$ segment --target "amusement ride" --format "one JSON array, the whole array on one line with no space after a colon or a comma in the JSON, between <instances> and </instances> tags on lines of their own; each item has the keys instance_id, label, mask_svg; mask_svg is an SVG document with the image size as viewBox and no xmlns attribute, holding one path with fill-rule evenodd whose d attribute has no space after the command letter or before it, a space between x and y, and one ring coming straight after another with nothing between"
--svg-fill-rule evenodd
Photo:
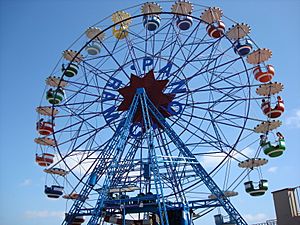
<instances>
[{"instance_id":1,"label":"amusement ride","mask_svg":"<svg viewBox=\"0 0 300 225\"><path fill-rule=\"evenodd\" d=\"M62 225L79 225L85 223L89 225L113 224L128 225L134 224L153 225L191 225L215 209L219 209L215 219L216 224L248 224L231 201L238 194L237 189L242 184L249 197L264 195L268 188L268 180L262 176L262 167L274 158L282 155L285 149L285 139L278 129L282 123L278 118L284 113L284 101L279 94L284 88L282 83L273 81L276 67L270 64L272 50L259 47L249 35L251 30L249 24L236 22L223 15L223 11L217 7L209 7L182 0L172 1L148 2L116 12L90 27L67 49L63 51L61 60L46 79L46 86L41 103L36 109L38 116L36 126L38 135L34 140L37 144L35 160L46 176L44 192L47 198L66 200L66 213Z\"/></svg>"}]
</instances>

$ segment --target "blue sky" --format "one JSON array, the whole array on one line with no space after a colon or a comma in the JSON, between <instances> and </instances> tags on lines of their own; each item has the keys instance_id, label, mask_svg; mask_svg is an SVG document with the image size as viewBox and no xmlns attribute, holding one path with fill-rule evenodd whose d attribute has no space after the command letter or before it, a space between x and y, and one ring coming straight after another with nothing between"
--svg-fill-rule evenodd
<instances>
[{"instance_id":1,"label":"blue sky","mask_svg":"<svg viewBox=\"0 0 300 225\"><path fill-rule=\"evenodd\" d=\"M105 17L120 9L144 2L139 0L122 1L86 0L55 0L51 1L39 0L0 0L0 107L0 197L0 220L2 224L9 225L19 224L28 225L34 225L43 224L47 225L59 223L61 214L65 208L65 204L61 202L48 200L43 194L44 175L35 163L34 158L36 146L33 140L36 136L35 125L37 117L34 109L40 102L44 88L44 81L59 59L62 51L66 49L86 28ZM225 15L238 21L248 23L252 29L251 36L259 46L268 48L273 51L272 64L276 66L276 81L282 82L285 86L282 96L285 100L286 112L281 118L284 124L280 130L285 135L287 143L287 150L283 156L272 161L268 167L266 173L270 183L270 191L261 198L251 198L246 195L239 196L236 205L250 222L257 222L275 218L271 192L282 188L300 186L299 146L300 130L300 80L298 68L300 61L300 44L299 40L300 32L300 2L296 0L264 0L240 1L236 0L222 1L208 1L201 1L201 4L221 7Z\"/></svg>"}]
</instances>

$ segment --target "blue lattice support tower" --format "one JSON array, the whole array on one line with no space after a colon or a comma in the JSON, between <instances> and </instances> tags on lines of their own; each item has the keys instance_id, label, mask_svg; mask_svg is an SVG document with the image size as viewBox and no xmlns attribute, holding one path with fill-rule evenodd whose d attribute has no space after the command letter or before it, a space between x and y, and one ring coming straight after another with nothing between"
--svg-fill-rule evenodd
<instances>
[{"instance_id":1,"label":"blue lattice support tower","mask_svg":"<svg viewBox=\"0 0 300 225\"><path fill-rule=\"evenodd\" d=\"M121 156L128 138L130 126L138 105L138 99L137 94L133 100L131 106L124 123L119 125L119 127L122 126L114 135L111 140L106 147L107 152L111 152L111 150L115 150L115 154L114 156L106 177L101 191L98 198L96 205L94 209L92 209L92 215L88 223L90 225L96 225L98 221L101 216L102 208L103 210L103 205L110 187L111 180L118 165L119 160L117 159ZM70 209L68 215L62 223L63 225L72 224L72 222L76 216L76 215L80 215L80 212L85 200L93 188L94 185L98 182L99 178L97 178L97 174L103 169L102 161L99 161L93 170L89 178L89 183L92 179L96 179L93 181L93 185L89 184L85 184L80 193L80 198L76 199L74 203Z\"/></svg>"},{"instance_id":2,"label":"blue lattice support tower","mask_svg":"<svg viewBox=\"0 0 300 225\"><path fill-rule=\"evenodd\" d=\"M137 90L137 94L139 97L142 111L142 115L144 123L144 127L146 134L146 138L149 150L149 155L150 163L154 178L154 182L157 194L159 194L160 192L161 199L159 198L157 199L160 222L161 225L169 225L168 216L164 196L163 189L158 167L157 161L157 157L155 151L153 138L153 131L152 122L151 122L148 108L146 98L146 93L144 88L138 88Z\"/></svg>"},{"instance_id":3,"label":"blue lattice support tower","mask_svg":"<svg viewBox=\"0 0 300 225\"><path fill-rule=\"evenodd\" d=\"M107 151L105 155L98 159L98 161L90 176L85 184L81 190L79 194L80 197L75 200L62 224L64 225L68 224L72 224L72 222L77 215L80 215L82 210L84 211L84 214L90 214L85 212L91 210L84 210L82 208L88 196L92 189L93 189L94 185L89 184L92 179L96 179L93 182L96 184L98 180L97 175L103 173L108 168L104 166L108 159L112 157L114 148L119 139L119 135L115 134L108 143L105 148Z\"/></svg>"},{"instance_id":4,"label":"blue lattice support tower","mask_svg":"<svg viewBox=\"0 0 300 225\"><path fill-rule=\"evenodd\" d=\"M190 166L194 169L195 173L201 178L203 182L211 192L211 193L215 195L222 206L229 216L231 218L235 221L237 225L247 225L247 223L242 217L229 200L224 194L222 190L218 186L206 171L189 149L185 145L180 138L172 128L166 121L162 114L158 110L144 93L147 103L149 110L156 119L164 129L164 130L172 141L180 151L183 156L190 162Z\"/></svg>"},{"instance_id":5,"label":"blue lattice support tower","mask_svg":"<svg viewBox=\"0 0 300 225\"><path fill-rule=\"evenodd\" d=\"M139 96L135 95L130 108L128 112L127 118L125 120L123 127L123 129L121 129L119 134L120 138L116 146L116 151L117 151L115 159L111 167L108 171L105 179L103 185L102 189L100 193L94 210L90 219L88 223L88 225L94 225L98 224L98 222L102 215L101 213L103 209L104 203L107 197L112 180L112 179L115 175L116 170L118 167L119 162L125 147L129 134L129 129L138 105L138 97Z\"/></svg>"}]
</instances>

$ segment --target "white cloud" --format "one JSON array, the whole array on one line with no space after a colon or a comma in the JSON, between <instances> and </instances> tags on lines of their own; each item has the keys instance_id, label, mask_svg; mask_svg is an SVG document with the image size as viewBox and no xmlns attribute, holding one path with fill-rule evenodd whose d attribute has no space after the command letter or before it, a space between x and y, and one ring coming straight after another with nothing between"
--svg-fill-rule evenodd
<instances>
[{"instance_id":1,"label":"white cloud","mask_svg":"<svg viewBox=\"0 0 300 225\"><path fill-rule=\"evenodd\" d=\"M200 162L205 168L211 168L217 166L226 156L226 154L224 153L216 153L214 154L209 154L206 156L202 156ZM214 151L209 151L212 152Z\"/></svg>"},{"instance_id":2,"label":"white cloud","mask_svg":"<svg viewBox=\"0 0 300 225\"><path fill-rule=\"evenodd\" d=\"M212 168L218 165L227 155L227 154L219 152L220 153L209 154L205 156L202 156L200 162L203 166L208 168ZM253 154L254 150L248 147L242 150L241 149L241 153L237 151L233 151L231 152L231 156L239 160L244 160L245 158L244 154L245 155L249 157L251 157ZM209 151L209 153L212 152L214 151Z\"/></svg>"},{"instance_id":3,"label":"white cloud","mask_svg":"<svg viewBox=\"0 0 300 225\"><path fill-rule=\"evenodd\" d=\"M65 158L64 159L65 163L79 176L80 176L89 170L91 172L94 167L93 164L96 157L97 159L98 153L81 152L77 152L73 154L72 154ZM60 164L61 168L66 169L69 171L66 167L61 158L59 154L56 154L56 159L61 162Z\"/></svg>"},{"instance_id":4,"label":"white cloud","mask_svg":"<svg viewBox=\"0 0 300 225\"><path fill-rule=\"evenodd\" d=\"M245 156L252 158L254 156L255 152L255 150L249 147L247 147L239 151L233 151L231 155L236 159L241 161L246 159Z\"/></svg>"},{"instance_id":5,"label":"white cloud","mask_svg":"<svg viewBox=\"0 0 300 225\"><path fill-rule=\"evenodd\" d=\"M27 219L44 218L58 218L63 219L64 217L64 212L60 211L50 211L45 210L41 211L26 211L24 214L25 218Z\"/></svg>"},{"instance_id":6,"label":"white cloud","mask_svg":"<svg viewBox=\"0 0 300 225\"><path fill-rule=\"evenodd\" d=\"M274 173L278 170L278 167L271 167L267 170L269 171L267 172Z\"/></svg>"},{"instance_id":7,"label":"white cloud","mask_svg":"<svg viewBox=\"0 0 300 225\"><path fill-rule=\"evenodd\" d=\"M26 179L20 183L20 186L30 186L32 183L31 179Z\"/></svg>"},{"instance_id":8,"label":"white cloud","mask_svg":"<svg viewBox=\"0 0 300 225\"><path fill-rule=\"evenodd\" d=\"M259 214L245 214L244 216L245 220L249 223L259 223L266 222L267 219L268 221L268 217L267 215L262 213L257 213Z\"/></svg>"},{"instance_id":9,"label":"white cloud","mask_svg":"<svg viewBox=\"0 0 300 225\"><path fill-rule=\"evenodd\" d=\"M300 128L300 109L296 109L298 110L295 110L293 115L289 116L286 119L286 123L284 124L291 126L291 127Z\"/></svg>"}]
</instances>

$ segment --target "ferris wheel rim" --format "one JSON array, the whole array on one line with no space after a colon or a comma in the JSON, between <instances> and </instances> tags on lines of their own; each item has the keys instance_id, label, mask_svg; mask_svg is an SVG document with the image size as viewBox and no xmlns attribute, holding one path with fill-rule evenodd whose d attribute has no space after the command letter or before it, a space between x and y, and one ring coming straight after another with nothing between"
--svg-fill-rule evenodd
<instances>
[{"instance_id":1,"label":"ferris wheel rim","mask_svg":"<svg viewBox=\"0 0 300 225\"><path fill-rule=\"evenodd\" d=\"M221 149L224 149L226 156L222 158L222 160L209 171L209 176L213 174L224 166L227 161L232 159L236 160L232 155L232 153L241 153L244 149L237 150L237 147L240 141L244 138L243 135L245 130L256 132L255 128L254 130L246 127L249 121L257 121L257 119L250 117L250 111L252 106L251 102L255 101L260 98L254 98L251 89L255 86L250 79L252 75L246 64L249 58L250 57L244 57L240 56L233 60L233 62L238 62L242 64L243 71L242 73L240 67L237 71L237 75L231 72L227 73L234 78L240 76L240 74L245 74L247 79L247 83L244 87L243 91L248 94L244 94L245 98L242 101L245 103L240 103L244 106L243 110L239 116L235 118L229 117L230 113L234 114L235 107L239 109L242 107L234 106L229 106L229 110L225 112L229 114L220 114L221 118L220 120L216 120L213 115L211 117L211 121L216 124L216 128L215 135L220 131L221 133L221 137L215 137L223 144L220 144L220 149L216 148L217 151L220 151L220 153L223 153ZM77 146L76 149L74 143L74 149L70 148L73 143L72 139L69 141L65 140L64 144L69 143L70 147L66 150L61 150L59 146L63 145L59 143L60 135L58 131L64 132L68 130L63 128L63 129L53 132L52 136L55 143L58 143L54 146L58 153L60 158L58 163L63 162L67 169L77 180L76 186L73 186L73 190L74 192L79 185L87 185L87 181L85 179L92 170L92 165L81 175L76 174L76 166L81 167L81 163L88 161L94 158L93 154L98 150L103 148L104 149L106 145L112 138L106 138L104 142L98 145L99 149L92 148L93 144L89 145L92 147L87 148L88 156L84 156L78 161L78 165L72 167L68 162L68 155L72 155L72 153L80 153L81 150ZM75 62L82 64L85 64L89 59L85 59L82 53L86 50L86 47L98 38L98 40L104 41L105 31L111 30L117 25L124 24L129 25L135 19L139 18L143 16L154 15L158 14L160 15L189 16L193 19L197 21L197 24L204 24L209 25L210 23L206 21L201 18L186 14L181 13L167 12L154 12L150 13L146 12L148 13L138 14L133 16L129 16L123 20L119 20L111 25L107 26L99 32L94 32L94 37L91 37L91 33L89 33L89 40L83 44L79 51L65 50L71 53L65 58L68 62L68 66ZM196 110L201 110L201 104L196 107L191 106L200 102L194 101L193 90L190 90L187 83L187 88L186 93L179 93L177 98L182 99L186 96L186 104L184 105L184 109L181 113L182 118L181 120L179 116L175 115L166 119L175 127L180 127L179 137L187 131L188 127L192 127L194 121L193 119L198 111ZM64 72L59 80L55 77L53 77L57 80L51 79L53 80L48 79L47 84L54 87L56 86L65 88L68 92L75 91L70 96L75 99L77 94L86 95L91 95L94 93L85 92L80 90L76 92L75 87L81 88L80 84L81 85L85 85L77 80L69 82L68 77ZM68 117L68 113L64 112L68 107L65 103L60 104L52 103L51 120L54 124L54 120L58 118ZM226 40L230 46L229 50L234 48L234 43L238 37L244 38L247 37L248 39L248 34L250 31L250 26L249 29L244 32L241 37L239 34L232 34L228 35L229 30L222 35L218 40ZM224 141L222 130L226 125L230 128L234 128L239 131L237 136L234 142L230 144L226 139ZM111 132L116 131L110 126L114 126L115 130L127 113L122 112L119 120L114 121L112 125L107 122L106 118L104 118L106 122L103 129L111 129L110 133ZM86 128L88 134L86 139L81 139L88 142L94 138L93 136L96 136L99 131L97 131L99 125L94 126L96 127ZM179 191L172 194L165 196L167 197L172 195L176 195L181 192L184 192L195 189L193 187L197 186L197 183L192 183L187 185ZM232 93L233 97L235 94L239 97L244 96L239 92L238 87L239 82L233 82L226 88L236 88L235 92ZM71 105L72 110L70 110L70 118L72 114L79 117L84 114L74 112L75 107L75 103L80 105L80 101L73 100L73 102L68 100L70 103L74 103L74 109ZM209 117L205 115L200 115L196 120L200 121L209 120ZM107 73L111 75L107 79L108 81L113 77L118 75L118 71L115 71L115 73ZM125 60L129 59L124 56L124 60L127 63L121 63L122 67L125 67L125 64L130 64L131 62ZM207 99L208 105L214 103L208 103L218 101L212 97L211 101L208 97ZM223 79L230 82L233 80L226 78L226 72L225 75L221 76L220 80ZM206 133L211 132L210 128L203 127L208 130L204 131L201 131L204 135L205 138ZM218 91L222 92L222 87L217 90L212 91L211 89L207 92L213 95L214 91ZM56 115L56 108L59 108L63 115ZM107 86L108 82L107 82L103 89L99 98L102 98L103 92ZM179 74L181 73L175 73L174 72L175 76L181 77L185 73ZM191 80L199 74L194 74L189 77ZM223 11L219 11L218 16L219 17L223 16ZM158 135L164 132L158 128L157 131ZM102 113L104 110L103 105L99 103ZM87 115L93 116L94 114L88 111L87 110ZM241 125L237 126L233 125L241 121L242 121ZM198 132L200 132L200 126L197 128L193 127ZM84 119L81 124L83 124L90 119ZM158 150L161 150L161 143L157 147ZM69 90L66 84L73 86ZM116 99L116 102L120 99L120 93ZM262 61L266 61L269 56L266 56ZM203 87L199 88L197 93L201 93L200 92ZM178 70L184 68L185 66L181 65ZM158 57L157 57L157 61L164 60ZM139 41L145 41L143 36ZM223 122L227 119L225 118L229 118L229 122ZM123 86L124 87L128 85L128 83L124 83ZM97 101L96 99L91 101L92 103ZM76 126L70 122L70 124L76 128ZM180 126L184 126L185 124L186 128L185 129ZM240 26L236 22L235 26ZM221 52L221 57L225 53ZM223 104L223 99L219 101ZM186 108L190 108L186 112L185 111ZM194 136L191 134L191 137L197 137L196 135ZM78 134L75 138L75 139L79 138ZM169 142L165 144L171 143L171 140L168 140ZM195 147L191 145L191 148L195 149ZM210 84L208 84L208 87L213 86ZM85 101L81 104L87 104ZM223 60L228 63L227 59ZM208 151L203 148L204 152ZM142 24L141 20L138 24ZM120 49L120 53L124 50ZM255 62L259 62L255 58ZM254 60L250 61L254 64ZM85 65L81 65L83 69ZM187 100L190 96L191 100ZM207 74L207 71L202 72ZM100 117L101 116L101 112L99 112ZM189 132L191 133L195 130L193 130ZM143 143L141 147L143 150ZM218 110L217 106L215 111ZM261 51L259 49L255 51ZM57 91L53 93L57 94ZM94 132L95 130L95 134L91 134ZM83 132L82 135L86 135ZM214 147L212 144L210 147ZM110 53L107 49L105 50ZM234 24L232 28L234 29ZM132 59L133 61L137 59ZM174 78L175 82L177 80ZM204 81L209 82L204 79ZM195 94L197 92L194 90ZM124 38L127 39L127 36ZM189 105L187 104L189 101ZM81 123L79 119L79 123ZM226 51L228 50L221 50ZM62 108L65 107L66 109ZM66 78L66 80L63 79ZM63 83L67 82L69 83Z\"/></svg>"},{"instance_id":2,"label":"ferris wheel rim","mask_svg":"<svg viewBox=\"0 0 300 225\"><path fill-rule=\"evenodd\" d=\"M221 166L224 161L229 157L230 153L217 165L217 166L211 173L215 171L219 166ZM242 128L239 138L235 141L237 142L233 145L236 145L237 144L241 135L242 135L243 130ZM79 51L78 52L79 55L82 50L83 52L83 50L88 44L87 42L86 45L82 47L83 48ZM246 119L244 123L244 128L247 120L248 119ZM136 15L136 17L139 17L143 15L141 15ZM111 25L111 27L106 28L109 29L113 26L115 25ZM231 151L235 150L233 146ZM244 64L244 60L245 59L241 58L243 62ZM165 13L168 14L174 14L172 13ZM103 32L107 29L105 29L101 32ZM247 109L248 112L247 116L249 113L249 109L248 111ZM129 18L127 19L129 19L133 18L131 17ZM248 81L249 79L249 74L248 76ZM63 158L62 156L61 154L61 158ZM200 20L199 18L196 19ZM118 22L120 23L123 21ZM76 56L73 57L76 58ZM72 63L72 62L73 61L69 62ZM184 131L185 130L181 131L184 132ZM72 169L70 168L69 168L70 170ZM95 36L94 39L96 38ZM250 98L249 99L250 101Z\"/></svg>"}]
</instances>

